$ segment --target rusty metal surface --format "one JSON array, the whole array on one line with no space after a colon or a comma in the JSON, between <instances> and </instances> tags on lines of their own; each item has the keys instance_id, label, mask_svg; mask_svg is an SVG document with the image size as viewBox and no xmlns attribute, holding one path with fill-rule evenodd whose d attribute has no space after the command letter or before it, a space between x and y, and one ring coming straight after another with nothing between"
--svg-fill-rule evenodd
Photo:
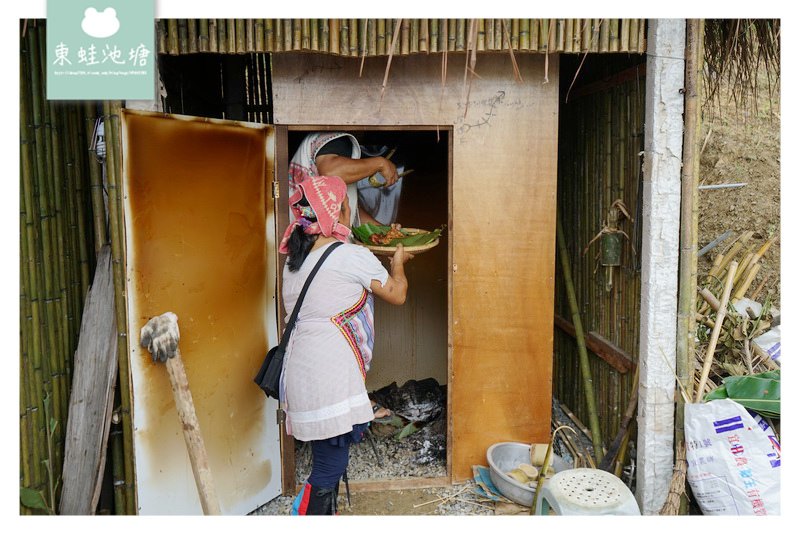
<instances>
[{"instance_id":1,"label":"rusty metal surface","mask_svg":"<svg viewBox=\"0 0 800 533\"><path fill-rule=\"evenodd\" d=\"M123 136L128 313L138 498L140 514L200 514L201 509L166 371L162 364L153 363L147 351L139 346L139 331L149 318L167 311L176 312L181 335L180 346L223 514L245 514L279 493L281 477L279 442L274 400L267 401L252 379L270 343L276 342L275 305L274 225L272 199L267 197L266 179L271 181L272 129L263 125L124 111Z\"/></svg>"}]
</instances>

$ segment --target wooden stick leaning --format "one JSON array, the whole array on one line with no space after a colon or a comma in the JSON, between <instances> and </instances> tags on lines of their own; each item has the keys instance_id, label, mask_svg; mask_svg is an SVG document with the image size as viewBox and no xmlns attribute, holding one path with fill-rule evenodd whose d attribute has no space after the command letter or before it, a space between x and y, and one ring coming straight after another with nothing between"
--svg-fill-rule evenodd
<instances>
[{"instance_id":1,"label":"wooden stick leaning","mask_svg":"<svg viewBox=\"0 0 800 533\"><path fill-rule=\"evenodd\" d=\"M175 356L167 359L166 364L175 402L183 428L183 432L203 512L207 515L220 515L220 509L213 480L208 462L208 457L200 429L179 347L175 349Z\"/></svg>"},{"instance_id":2,"label":"wooden stick leaning","mask_svg":"<svg viewBox=\"0 0 800 533\"><path fill-rule=\"evenodd\" d=\"M154 361L165 361L176 407L179 415L197 489L204 515L221 515L218 499L208 463L208 457L196 414L192 397L178 344L180 335L177 323L178 318L174 313L168 312L152 318L141 329L140 342L153 356Z\"/></svg>"},{"instance_id":3,"label":"wooden stick leaning","mask_svg":"<svg viewBox=\"0 0 800 533\"><path fill-rule=\"evenodd\" d=\"M717 314L714 326L706 354L702 371L695 398L694 403L698 403L702 400L704 388L709 375L714 353L719 337L723 322L727 313L727 309L734 278L738 263L732 262L728 271L722 297L720 303L720 308Z\"/></svg>"}]
</instances>

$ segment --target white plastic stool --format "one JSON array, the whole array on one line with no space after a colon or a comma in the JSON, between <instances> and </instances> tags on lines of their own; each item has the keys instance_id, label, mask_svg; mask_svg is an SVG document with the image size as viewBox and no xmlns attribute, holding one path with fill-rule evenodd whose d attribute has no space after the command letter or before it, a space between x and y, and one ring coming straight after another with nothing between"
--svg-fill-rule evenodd
<instances>
[{"instance_id":1,"label":"white plastic stool","mask_svg":"<svg viewBox=\"0 0 800 533\"><path fill-rule=\"evenodd\" d=\"M542 486L537 507L539 514L549 514L550 507L559 515L641 515L640 511L633 495L625 484L618 478L612 474L602 470L583 468L562 470L554 475L551 479Z\"/></svg>"}]
</instances>

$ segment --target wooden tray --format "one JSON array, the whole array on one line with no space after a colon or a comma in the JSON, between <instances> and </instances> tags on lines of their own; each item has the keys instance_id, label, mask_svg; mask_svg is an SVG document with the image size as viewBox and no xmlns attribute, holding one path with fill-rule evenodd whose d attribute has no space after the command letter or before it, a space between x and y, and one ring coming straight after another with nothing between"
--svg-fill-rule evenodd
<instances>
[{"instance_id":1,"label":"wooden tray","mask_svg":"<svg viewBox=\"0 0 800 533\"><path fill-rule=\"evenodd\" d=\"M393 255L396 250L397 246L383 246L363 243L354 236L353 242L367 248L377 255ZM404 246L404 250L409 253L416 254L424 252L438 245L440 239L438 236L435 240L424 245L414 246ZM422 233L427 233L429 231L415 228L404 228L401 229L410 235L414 235Z\"/></svg>"}]
</instances>

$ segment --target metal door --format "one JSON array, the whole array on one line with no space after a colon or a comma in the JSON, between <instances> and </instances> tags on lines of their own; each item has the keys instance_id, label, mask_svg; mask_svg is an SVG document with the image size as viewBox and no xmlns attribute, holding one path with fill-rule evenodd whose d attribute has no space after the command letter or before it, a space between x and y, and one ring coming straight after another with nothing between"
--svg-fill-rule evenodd
<instances>
[{"instance_id":1,"label":"metal door","mask_svg":"<svg viewBox=\"0 0 800 533\"><path fill-rule=\"evenodd\" d=\"M170 311L178 316L181 350L222 514L246 514L281 493L280 429L276 419L277 401L267 398L252 380L269 346L277 343L275 221L272 188L274 161L274 128L266 125L125 110L122 119L123 176L128 318L137 494L140 514L203 514L165 366L152 361L147 350L139 345L139 330L151 317Z\"/></svg>"}]
</instances>

